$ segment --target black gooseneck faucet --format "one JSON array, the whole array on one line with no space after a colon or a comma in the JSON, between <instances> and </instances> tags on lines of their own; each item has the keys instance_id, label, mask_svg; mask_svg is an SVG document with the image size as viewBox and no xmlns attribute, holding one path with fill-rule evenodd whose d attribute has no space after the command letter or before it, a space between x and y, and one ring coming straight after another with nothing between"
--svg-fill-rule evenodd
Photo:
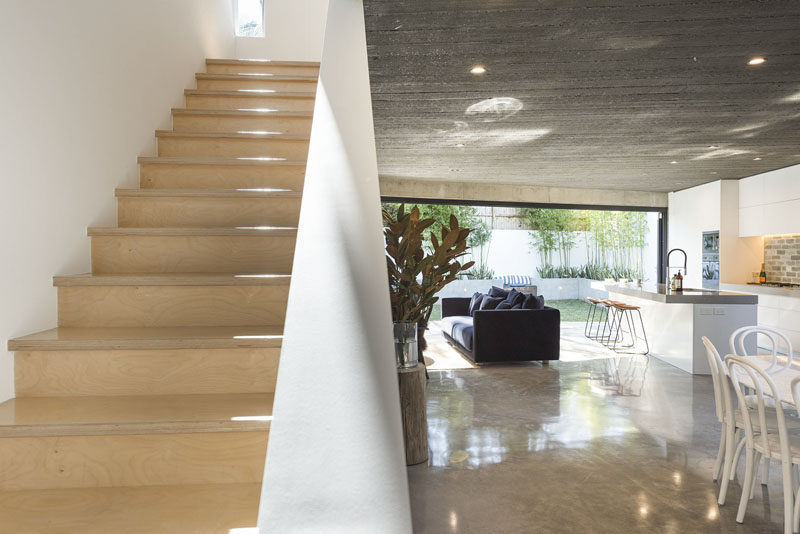
<instances>
[{"instance_id":1,"label":"black gooseneck faucet","mask_svg":"<svg viewBox=\"0 0 800 534\"><path fill-rule=\"evenodd\" d=\"M687 264L688 258L686 252L682 249L678 248L674 248L669 251L667 255L666 262L666 275L665 279L667 284L669 284L669 277L670 261L670 257L673 252L678 252L682 253L684 257L683 268L685 274L687 270Z\"/></svg>"}]
</instances>

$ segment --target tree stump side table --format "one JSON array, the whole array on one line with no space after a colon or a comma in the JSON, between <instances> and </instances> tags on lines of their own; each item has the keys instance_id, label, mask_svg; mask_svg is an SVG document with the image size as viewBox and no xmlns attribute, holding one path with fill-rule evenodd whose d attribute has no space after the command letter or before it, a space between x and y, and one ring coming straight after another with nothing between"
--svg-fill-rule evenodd
<instances>
[{"instance_id":1,"label":"tree stump side table","mask_svg":"<svg viewBox=\"0 0 800 534\"><path fill-rule=\"evenodd\" d=\"M413 465L428 461L428 448L426 402L425 387L426 383L425 374L425 366L421 364L414 368L398 369L398 376L402 419L405 451L407 465Z\"/></svg>"}]
</instances>

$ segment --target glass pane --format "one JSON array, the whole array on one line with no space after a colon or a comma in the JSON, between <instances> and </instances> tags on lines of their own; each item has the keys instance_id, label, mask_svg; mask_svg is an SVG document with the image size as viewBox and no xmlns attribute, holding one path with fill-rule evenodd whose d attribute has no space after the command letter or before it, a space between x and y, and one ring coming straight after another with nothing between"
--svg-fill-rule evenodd
<instances>
[{"instance_id":1,"label":"glass pane","mask_svg":"<svg viewBox=\"0 0 800 534\"><path fill-rule=\"evenodd\" d=\"M264 0L237 0L237 9L236 36L255 37L264 37Z\"/></svg>"}]
</instances>

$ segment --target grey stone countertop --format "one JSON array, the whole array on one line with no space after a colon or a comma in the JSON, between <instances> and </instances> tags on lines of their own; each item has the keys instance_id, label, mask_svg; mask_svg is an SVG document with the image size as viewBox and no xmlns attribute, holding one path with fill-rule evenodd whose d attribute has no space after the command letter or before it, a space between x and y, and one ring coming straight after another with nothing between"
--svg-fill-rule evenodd
<instances>
[{"instance_id":1,"label":"grey stone countertop","mask_svg":"<svg viewBox=\"0 0 800 534\"><path fill-rule=\"evenodd\" d=\"M716 290L687 288L680 292L672 292L665 284L646 284L641 287L630 285L614 283L607 283L604 288L609 292L665 303L710 304L741 304L754 305L758 303L758 295Z\"/></svg>"},{"instance_id":2,"label":"grey stone countertop","mask_svg":"<svg viewBox=\"0 0 800 534\"><path fill-rule=\"evenodd\" d=\"M754 293L760 295L791 297L800 298L800 288L794 287L784 287L764 286L757 284L721 284L724 288L745 293Z\"/></svg>"}]
</instances>

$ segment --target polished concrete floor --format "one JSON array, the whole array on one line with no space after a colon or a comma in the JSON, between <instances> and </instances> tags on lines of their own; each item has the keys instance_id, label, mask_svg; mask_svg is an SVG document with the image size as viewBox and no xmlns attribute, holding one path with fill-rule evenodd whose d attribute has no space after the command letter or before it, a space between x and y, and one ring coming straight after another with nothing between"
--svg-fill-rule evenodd
<instances>
[{"instance_id":1,"label":"polished concrete floor","mask_svg":"<svg viewBox=\"0 0 800 534\"><path fill-rule=\"evenodd\" d=\"M734 522L740 491L739 481L732 485L726 505L717 507L718 485L710 479L719 439L719 425L715 417L711 377L694 377L651 357L637 356L573 362L556 362L547 367L490 367L430 372L428 403L430 457L428 463L408 468L415 533L621 533L782 532L782 503L780 469L773 468L769 485L758 488L742 526Z\"/></svg>"}]
</instances>

